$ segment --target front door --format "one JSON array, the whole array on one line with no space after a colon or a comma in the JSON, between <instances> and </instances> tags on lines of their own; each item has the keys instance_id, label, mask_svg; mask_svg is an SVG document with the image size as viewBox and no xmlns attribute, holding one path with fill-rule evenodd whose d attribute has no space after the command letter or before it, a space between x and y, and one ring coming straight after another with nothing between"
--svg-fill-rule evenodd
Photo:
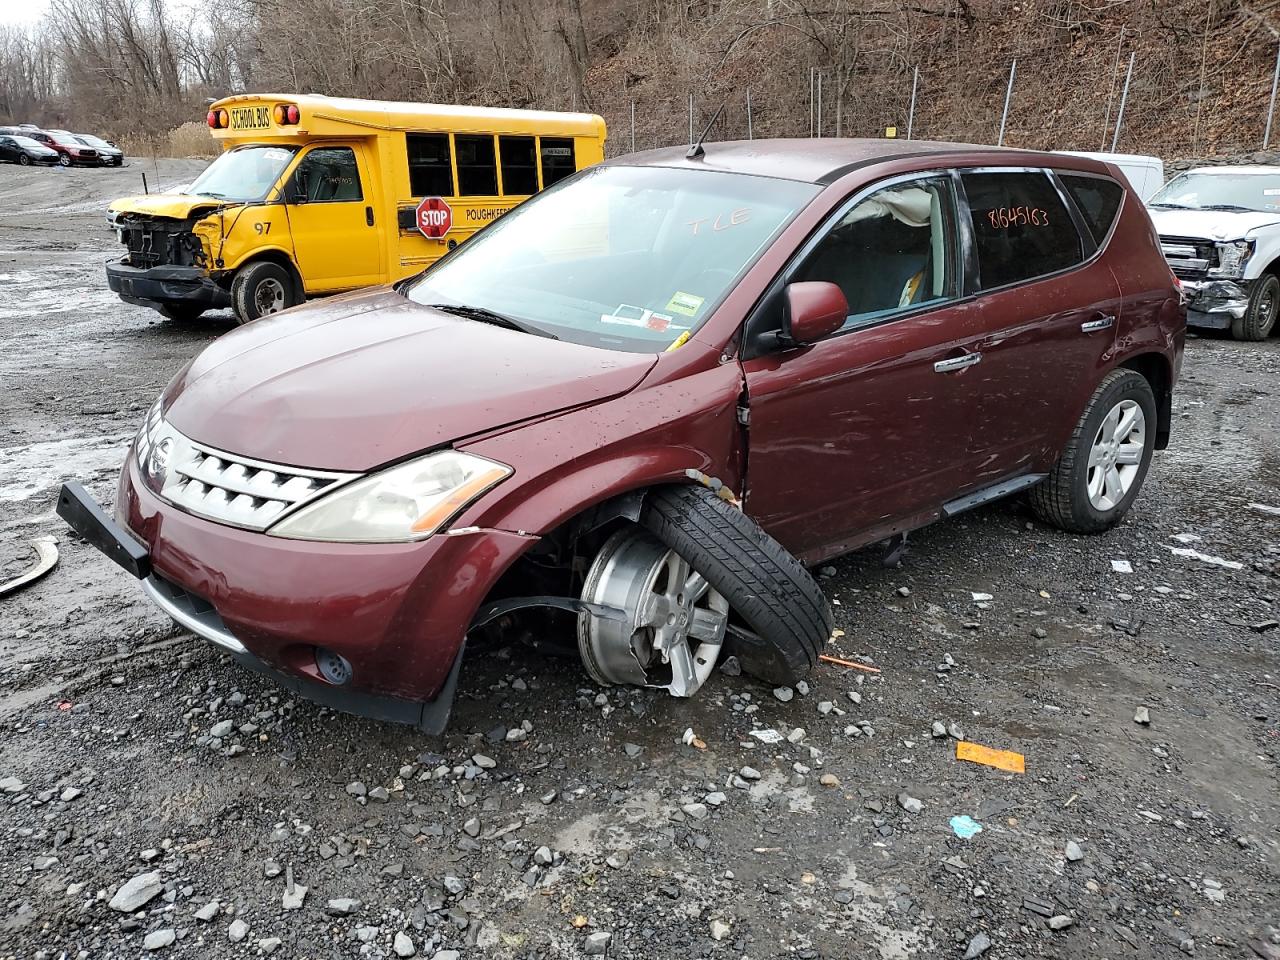
<instances>
[{"instance_id":1,"label":"front door","mask_svg":"<svg viewBox=\"0 0 1280 960\"><path fill-rule=\"evenodd\" d=\"M783 281L830 281L843 288L851 311L844 328L823 342L793 350L767 353L744 361L750 416L746 510L788 548L812 562L931 519L960 481L972 441L978 372L975 347L985 333L981 312L973 301L961 301L955 200L951 178L943 175L895 182L853 199L784 276Z\"/></svg>"},{"instance_id":2,"label":"front door","mask_svg":"<svg viewBox=\"0 0 1280 960\"><path fill-rule=\"evenodd\" d=\"M351 289L384 282L385 223L370 176L369 164L360 144L325 144L306 150L286 179L284 191L295 259L308 294Z\"/></svg>"}]
</instances>

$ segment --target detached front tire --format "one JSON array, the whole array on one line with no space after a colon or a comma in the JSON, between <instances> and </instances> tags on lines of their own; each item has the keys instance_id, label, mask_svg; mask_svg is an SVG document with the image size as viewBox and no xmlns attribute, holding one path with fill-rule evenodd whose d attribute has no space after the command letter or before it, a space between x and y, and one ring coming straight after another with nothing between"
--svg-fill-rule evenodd
<instances>
[{"instance_id":1,"label":"detached front tire","mask_svg":"<svg viewBox=\"0 0 1280 960\"><path fill-rule=\"evenodd\" d=\"M300 302L295 292L294 279L288 270L279 264L268 261L259 261L245 266L236 274L231 287L232 308L241 325L281 311Z\"/></svg>"},{"instance_id":2,"label":"detached front tire","mask_svg":"<svg viewBox=\"0 0 1280 960\"><path fill-rule=\"evenodd\" d=\"M1030 492L1030 504L1040 519L1066 532L1088 534L1104 532L1119 523L1139 493L1153 456L1157 424L1156 400L1149 382L1137 372L1118 368L1104 377L1088 404L1067 445L1048 477Z\"/></svg>"},{"instance_id":3,"label":"detached front tire","mask_svg":"<svg viewBox=\"0 0 1280 960\"><path fill-rule=\"evenodd\" d=\"M640 518L641 525L666 546L685 559L727 601L729 607L750 629L731 629L725 650L738 658L744 672L772 684L791 685L809 673L832 634L832 611L819 585L799 560L743 513L703 486L682 485L656 488L647 496Z\"/></svg>"},{"instance_id":4,"label":"detached front tire","mask_svg":"<svg viewBox=\"0 0 1280 960\"><path fill-rule=\"evenodd\" d=\"M1233 338L1240 341L1261 341L1266 339L1274 330L1280 306L1280 278L1273 274L1264 274L1254 283L1247 308L1243 316L1232 321L1231 330Z\"/></svg>"}]
</instances>

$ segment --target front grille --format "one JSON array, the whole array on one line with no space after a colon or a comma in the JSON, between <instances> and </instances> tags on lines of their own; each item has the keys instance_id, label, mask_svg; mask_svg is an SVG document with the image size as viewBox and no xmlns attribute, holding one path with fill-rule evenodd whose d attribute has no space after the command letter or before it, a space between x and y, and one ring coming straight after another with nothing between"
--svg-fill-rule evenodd
<instances>
[{"instance_id":1,"label":"front grille","mask_svg":"<svg viewBox=\"0 0 1280 960\"><path fill-rule=\"evenodd\" d=\"M359 474L309 470L264 462L230 453L190 440L162 420L157 404L135 443L139 470L160 496L179 508L203 518L251 530L264 530L278 520L353 478Z\"/></svg>"},{"instance_id":2,"label":"front grille","mask_svg":"<svg viewBox=\"0 0 1280 960\"><path fill-rule=\"evenodd\" d=\"M1202 238L1169 236L1161 235L1160 239L1162 250L1174 274L1181 279L1194 280L1204 279L1210 270L1218 267L1218 254L1216 245L1211 241Z\"/></svg>"},{"instance_id":3,"label":"front grille","mask_svg":"<svg viewBox=\"0 0 1280 960\"><path fill-rule=\"evenodd\" d=\"M118 238L127 248L125 263L131 266L148 269L158 265L202 266L204 259L202 246L192 232L192 221L150 217L144 214L109 214L108 221L117 232Z\"/></svg>"}]
</instances>

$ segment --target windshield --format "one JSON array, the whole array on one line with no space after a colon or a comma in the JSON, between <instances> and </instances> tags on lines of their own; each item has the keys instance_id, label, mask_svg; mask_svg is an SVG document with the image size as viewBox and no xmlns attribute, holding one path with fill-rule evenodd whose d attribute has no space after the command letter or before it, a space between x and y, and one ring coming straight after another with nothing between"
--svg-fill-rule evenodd
<instances>
[{"instance_id":1,"label":"windshield","mask_svg":"<svg viewBox=\"0 0 1280 960\"><path fill-rule=\"evenodd\" d=\"M1189 172L1176 177L1148 201L1148 206L1165 209L1232 210L1267 212L1280 212L1280 173L1203 173Z\"/></svg>"},{"instance_id":2,"label":"windshield","mask_svg":"<svg viewBox=\"0 0 1280 960\"><path fill-rule=\"evenodd\" d=\"M105 148L110 148L110 145L96 136L83 135L76 135L77 139L89 146Z\"/></svg>"},{"instance_id":3,"label":"windshield","mask_svg":"<svg viewBox=\"0 0 1280 960\"><path fill-rule=\"evenodd\" d=\"M296 151L296 147L256 145L236 148L219 156L184 192L188 194L244 202L261 201L276 182Z\"/></svg>"},{"instance_id":4,"label":"windshield","mask_svg":"<svg viewBox=\"0 0 1280 960\"><path fill-rule=\"evenodd\" d=\"M23 136L13 136L12 138L17 145L26 148L36 148L47 149L44 144L31 138Z\"/></svg>"},{"instance_id":5,"label":"windshield","mask_svg":"<svg viewBox=\"0 0 1280 960\"><path fill-rule=\"evenodd\" d=\"M700 326L775 235L820 189L812 184L707 171L647 167L599 166L522 204L429 269L406 293L414 302L489 311L559 338L585 344L637 352L660 352L687 339Z\"/></svg>"}]
</instances>

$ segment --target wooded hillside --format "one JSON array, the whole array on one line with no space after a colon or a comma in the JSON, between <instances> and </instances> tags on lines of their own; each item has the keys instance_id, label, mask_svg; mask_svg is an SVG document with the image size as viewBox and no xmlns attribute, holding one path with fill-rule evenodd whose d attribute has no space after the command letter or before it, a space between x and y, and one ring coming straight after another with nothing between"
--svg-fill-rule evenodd
<instances>
[{"instance_id":1,"label":"wooded hillside","mask_svg":"<svg viewBox=\"0 0 1280 960\"><path fill-rule=\"evenodd\" d=\"M722 101L727 105L713 138L746 136L746 93L751 95L755 136L807 135L816 124L816 69L821 75L821 130L824 135L880 136L887 125L907 128L914 67L920 71L913 133L915 137L995 142L1012 59L1018 59L1006 139L1012 145L1095 150L1110 142L1130 53L1137 56L1118 150L1176 157L1260 149L1280 28L1280 0L1248 5L1230 0L1021 0L546 0L540 3L491 0L231 0L187 17L159 0L55 0L49 16L34 30L0 30L0 122L37 122L133 138L160 138L180 123L203 118L205 99L240 91L297 91L393 99L590 110L603 114L611 127L610 153L630 150L633 102L637 149L688 139L690 94L699 130Z\"/></svg>"}]
</instances>

